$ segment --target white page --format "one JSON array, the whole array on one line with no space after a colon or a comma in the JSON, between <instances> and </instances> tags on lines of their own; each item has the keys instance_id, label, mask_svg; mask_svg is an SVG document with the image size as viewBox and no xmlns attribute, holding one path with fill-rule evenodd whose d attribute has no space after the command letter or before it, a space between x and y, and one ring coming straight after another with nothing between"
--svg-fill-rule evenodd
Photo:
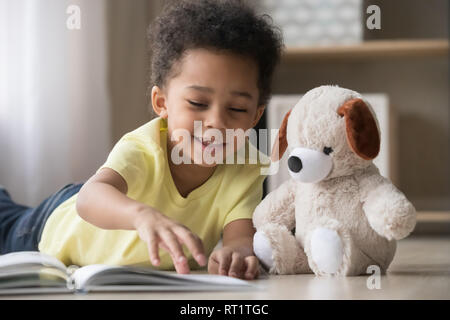
<instances>
[{"instance_id":1,"label":"white page","mask_svg":"<svg viewBox=\"0 0 450 320\"><path fill-rule=\"evenodd\" d=\"M25 290L31 288L35 290L46 288L60 288L62 287L67 289L67 285L68 275L63 271L53 267L48 267L36 265L31 265L31 269L25 270L18 268L15 270L11 270L7 273L0 273L0 290L17 290L21 289Z\"/></svg>"},{"instance_id":2,"label":"white page","mask_svg":"<svg viewBox=\"0 0 450 320\"><path fill-rule=\"evenodd\" d=\"M187 292L208 291L237 291L258 290L262 290L266 288L265 286L261 285L253 285L253 284L246 286L225 286L213 284L198 283L194 285L192 284L174 285L159 285L161 284L153 285L117 285L93 286L89 286L82 290L77 291L77 293L85 294L89 292L144 292L167 291L172 292L183 291Z\"/></svg>"},{"instance_id":3,"label":"white page","mask_svg":"<svg viewBox=\"0 0 450 320\"><path fill-rule=\"evenodd\" d=\"M252 284L244 280L239 279L231 277L221 275L203 274L172 274L172 276L178 278L187 280L195 282L207 283L219 285L242 286L248 286Z\"/></svg>"},{"instance_id":4,"label":"white page","mask_svg":"<svg viewBox=\"0 0 450 320\"><path fill-rule=\"evenodd\" d=\"M59 269L66 272L66 266L60 261L54 257L37 251L23 251L10 253L4 255L0 255L0 268L4 267L8 267L16 265L37 264L45 266L52 267Z\"/></svg>"},{"instance_id":5,"label":"white page","mask_svg":"<svg viewBox=\"0 0 450 320\"><path fill-rule=\"evenodd\" d=\"M82 267L74 271L74 272L72 276L74 280L76 289L80 289L84 287L89 280L90 280L92 276L106 270L111 269L111 266L107 265L95 264L91 265L90 265Z\"/></svg>"},{"instance_id":6,"label":"white page","mask_svg":"<svg viewBox=\"0 0 450 320\"><path fill-rule=\"evenodd\" d=\"M51 267L46 267L34 265L24 270L21 268L17 268L6 273L0 272L0 280L4 280L10 278L15 277L37 275L35 276L50 277L52 276L65 280L68 278L67 274L62 270Z\"/></svg>"},{"instance_id":7,"label":"white page","mask_svg":"<svg viewBox=\"0 0 450 320\"><path fill-rule=\"evenodd\" d=\"M105 277L113 277L117 274L116 279L120 276L120 279L126 279L127 274L130 276L130 280L141 276L147 287L150 281L154 281L155 285L159 285L178 286L176 285L194 287L199 285L204 286L211 286L213 285L217 287L230 286L238 286L243 287L248 286L252 286L249 282L239 279L220 275L200 274L180 274L164 271L160 271L147 268L120 266L115 266L95 264L82 267L75 271L73 275L75 282L75 288L79 290L83 289L87 289L91 282L95 281L95 276L101 273L109 271L112 273L110 274L99 275ZM136 272L132 275L128 274L132 271ZM116 285L115 285L115 287L121 287Z\"/></svg>"},{"instance_id":8,"label":"white page","mask_svg":"<svg viewBox=\"0 0 450 320\"><path fill-rule=\"evenodd\" d=\"M65 287L31 287L30 288L26 288L4 289L0 289L0 296L3 295L25 295L30 294L28 295L43 294L57 294L68 293L73 294L73 291Z\"/></svg>"}]
</instances>

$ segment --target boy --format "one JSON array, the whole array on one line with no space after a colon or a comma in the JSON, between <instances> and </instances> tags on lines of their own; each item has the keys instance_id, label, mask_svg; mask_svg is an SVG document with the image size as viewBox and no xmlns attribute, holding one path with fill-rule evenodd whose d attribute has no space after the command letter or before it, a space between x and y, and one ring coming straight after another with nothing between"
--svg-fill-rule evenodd
<instances>
[{"instance_id":1,"label":"boy","mask_svg":"<svg viewBox=\"0 0 450 320\"><path fill-rule=\"evenodd\" d=\"M236 0L227 1L205 0L201 1L173 1L148 29L152 51L152 75L151 100L153 109L158 117L122 137L114 147L103 166L83 185L67 186L63 201L51 201L59 195L55 195L48 199L52 213L41 215L43 229L37 237L39 251L55 256L67 264L87 265L96 263L119 264L146 264L149 260L154 267L162 269L175 268L178 273L188 273L191 268L208 265L208 272L253 280L258 275L258 261L252 250L253 228L252 213L262 196L262 186L265 176L261 175L260 164L229 164L221 161L207 162L201 154L209 147L213 146L215 159L223 160L235 155L242 146L248 154L253 146L246 141L244 146L233 140L216 141L210 132L218 132L225 138L227 130L248 130L257 124L270 97L270 87L273 71L279 60L282 47L281 37L264 19L255 15L251 8ZM182 150L184 162L174 161L180 145L188 146ZM223 247L212 252L222 233ZM181 131L188 133L181 138L176 134ZM195 125L196 120L202 124L199 130Z\"/></svg>"}]
</instances>

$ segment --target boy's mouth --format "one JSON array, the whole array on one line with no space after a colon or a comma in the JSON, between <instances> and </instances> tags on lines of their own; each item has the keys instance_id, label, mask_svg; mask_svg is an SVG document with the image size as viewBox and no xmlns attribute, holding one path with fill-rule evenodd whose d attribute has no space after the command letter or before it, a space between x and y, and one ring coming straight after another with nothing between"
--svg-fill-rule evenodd
<instances>
[{"instance_id":1,"label":"boy's mouth","mask_svg":"<svg viewBox=\"0 0 450 320\"><path fill-rule=\"evenodd\" d=\"M211 147L223 147L227 144L225 143L213 143L213 141L212 140L208 140L204 139L194 136L193 136L195 140L196 140L201 143L202 143L203 148L208 147L206 146L211 145Z\"/></svg>"}]
</instances>

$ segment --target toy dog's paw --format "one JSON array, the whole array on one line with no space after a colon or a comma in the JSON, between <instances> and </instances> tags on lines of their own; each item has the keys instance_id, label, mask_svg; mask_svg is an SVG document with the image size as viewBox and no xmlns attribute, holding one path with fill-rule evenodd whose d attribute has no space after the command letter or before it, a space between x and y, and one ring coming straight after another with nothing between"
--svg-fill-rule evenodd
<instances>
[{"instance_id":1,"label":"toy dog's paw","mask_svg":"<svg viewBox=\"0 0 450 320\"><path fill-rule=\"evenodd\" d=\"M415 226L416 222L416 213L415 209L411 204L407 203L397 214L384 214L384 224L380 233L383 236L389 240L398 240L402 239L406 237L411 233Z\"/></svg>"},{"instance_id":2,"label":"toy dog's paw","mask_svg":"<svg viewBox=\"0 0 450 320\"><path fill-rule=\"evenodd\" d=\"M385 237L389 240L399 240L404 238L408 236L414 228L416 223L416 219L415 215L407 215L403 217L398 217L393 221L387 224L384 231Z\"/></svg>"},{"instance_id":3,"label":"toy dog's paw","mask_svg":"<svg viewBox=\"0 0 450 320\"><path fill-rule=\"evenodd\" d=\"M253 247L255 255L256 255L261 262L264 267L268 270L271 269L274 263L273 261L272 250L270 242L266 235L262 232L261 231L257 231L254 235L253 243Z\"/></svg>"},{"instance_id":4,"label":"toy dog's paw","mask_svg":"<svg viewBox=\"0 0 450 320\"><path fill-rule=\"evenodd\" d=\"M311 235L310 249L311 257L316 267L311 269L317 269L316 274L336 274L342 265L343 259L343 245L340 237L335 230L324 228L316 228Z\"/></svg>"}]
</instances>

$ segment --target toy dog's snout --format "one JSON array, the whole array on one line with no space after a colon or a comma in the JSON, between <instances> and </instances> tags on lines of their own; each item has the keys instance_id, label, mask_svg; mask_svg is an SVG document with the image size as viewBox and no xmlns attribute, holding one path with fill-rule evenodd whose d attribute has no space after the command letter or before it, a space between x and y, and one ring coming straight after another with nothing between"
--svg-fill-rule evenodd
<instances>
[{"instance_id":1,"label":"toy dog's snout","mask_svg":"<svg viewBox=\"0 0 450 320\"><path fill-rule=\"evenodd\" d=\"M326 178L332 169L332 160L330 156L325 153L310 149L297 147L299 148L293 149L288 158L288 167L291 177L301 182L308 183L316 183Z\"/></svg>"}]
</instances>

